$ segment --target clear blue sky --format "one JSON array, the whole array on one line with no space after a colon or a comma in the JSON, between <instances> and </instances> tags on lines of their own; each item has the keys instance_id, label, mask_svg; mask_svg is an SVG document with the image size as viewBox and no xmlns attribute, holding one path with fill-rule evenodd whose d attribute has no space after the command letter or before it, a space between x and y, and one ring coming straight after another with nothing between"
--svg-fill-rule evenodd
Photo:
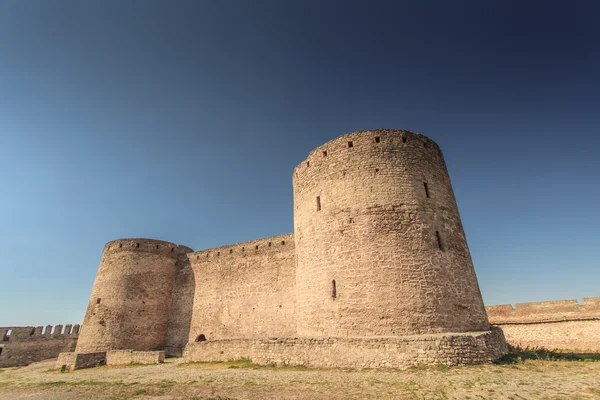
<instances>
[{"instance_id":1,"label":"clear blue sky","mask_svg":"<svg viewBox=\"0 0 600 400\"><path fill-rule=\"evenodd\" d=\"M0 0L0 294L0 325L81 323L105 242L122 237L150 237L184 244L196 250L293 231L292 171L313 148L341 134L364 129L385 127L411 130L429 136L441 146L447 162L486 305L600 295L599 229L600 163L600 39L599 8L593 1L373 1L354 5L351 1L70 1Z\"/></svg>"}]
</instances>

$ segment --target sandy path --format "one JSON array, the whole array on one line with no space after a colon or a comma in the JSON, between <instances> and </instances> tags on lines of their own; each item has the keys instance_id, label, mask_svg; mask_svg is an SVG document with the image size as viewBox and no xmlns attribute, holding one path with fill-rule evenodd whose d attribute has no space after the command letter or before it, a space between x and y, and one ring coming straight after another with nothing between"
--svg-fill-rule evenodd
<instances>
[{"instance_id":1,"label":"sandy path","mask_svg":"<svg viewBox=\"0 0 600 400\"><path fill-rule=\"evenodd\" d=\"M250 399L312 399L316 400L361 399L600 399L600 362L568 362L530 361L516 365L494 365L454 368L446 370L432 369L401 371L367 370L360 371L299 369L295 368L254 368L234 363L210 364L182 364L170 362L161 365L124 367L103 367L66 373L47 371L55 365L52 360L20 368L8 368L0 370L0 399L195 399L199 400Z\"/></svg>"}]
</instances>

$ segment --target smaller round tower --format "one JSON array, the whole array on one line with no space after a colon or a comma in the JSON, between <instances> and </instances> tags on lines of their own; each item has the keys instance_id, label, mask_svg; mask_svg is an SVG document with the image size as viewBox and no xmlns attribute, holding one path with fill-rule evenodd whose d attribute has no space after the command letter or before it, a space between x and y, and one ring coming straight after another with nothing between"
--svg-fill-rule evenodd
<instances>
[{"instance_id":1,"label":"smaller round tower","mask_svg":"<svg viewBox=\"0 0 600 400\"><path fill-rule=\"evenodd\" d=\"M76 348L76 352L93 352L117 349L150 350L158 350L165 346L168 323L168 317L171 304L174 277L178 264L192 249L169 242L147 239L121 239L106 243Z\"/></svg>"}]
</instances>

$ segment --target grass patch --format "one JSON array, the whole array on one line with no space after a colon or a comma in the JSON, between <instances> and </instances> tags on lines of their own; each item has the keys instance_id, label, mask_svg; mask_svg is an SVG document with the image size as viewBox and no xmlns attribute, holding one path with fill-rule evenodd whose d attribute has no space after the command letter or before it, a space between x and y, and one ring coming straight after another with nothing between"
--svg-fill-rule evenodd
<instances>
[{"instance_id":1,"label":"grass patch","mask_svg":"<svg viewBox=\"0 0 600 400\"><path fill-rule=\"evenodd\" d=\"M497 364L520 364L528 360L559 361L571 361L594 362L600 362L600 353L585 353L563 352L559 350L551 350L541 347L529 347L523 348L519 346L513 346L509 345L509 353L495 362Z\"/></svg>"},{"instance_id":2,"label":"grass patch","mask_svg":"<svg viewBox=\"0 0 600 400\"><path fill-rule=\"evenodd\" d=\"M262 367L252 363L252 361L248 359L242 358L243 359L229 361L207 362L190 362L179 364L179 367L189 368L208 369L206 370L215 369L254 369Z\"/></svg>"}]
</instances>

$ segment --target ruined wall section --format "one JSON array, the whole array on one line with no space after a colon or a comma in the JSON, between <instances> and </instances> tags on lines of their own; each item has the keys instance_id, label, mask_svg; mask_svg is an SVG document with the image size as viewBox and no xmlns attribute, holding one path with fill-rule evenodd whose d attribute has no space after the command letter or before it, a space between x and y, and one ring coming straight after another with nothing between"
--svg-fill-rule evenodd
<instances>
[{"instance_id":1,"label":"ruined wall section","mask_svg":"<svg viewBox=\"0 0 600 400\"><path fill-rule=\"evenodd\" d=\"M583 298L583 304L579 304L576 300L562 300L526 303L517 303L514 308L510 304L491 306L486 307L490 323L498 325L503 329L508 343L514 346L527 347L543 347L551 350L558 349L564 351L587 352L600 352L600 297Z\"/></svg>"},{"instance_id":2,"label":"ruined wall section","mask_svg":"<svg viewBox=\"0 0 600 400\"><path fill-rule=\"evenodd\" d=\"M79 354L121 349L143 350L160 350L165 347L169 316L172 304L173 285L178 263L181 255L191 251L190 248L163 241L144 239L123 239L106 243L90 299L76 350Z\"/></svg>"},{"instance_id":3,"label":"ruined wall section","mask_svg":"<svg viewBox=\"0 0 600 400\"><path fill-rule=\"evenodd\" d=\"M57 357L60 352L69 352L74 350L78 339L80 326L68 324L66 326L60 325L53 326L48 324L45 328L41 326L35 327L0 327L0 367L7 367L27 365L33 362L36 362Z\"/></svg>"},{"instance_id":4,"label":"ruined wall section","mask_svg":"<svg viewBox=\"0 0 600 400\"><path fill-rule=\"evenodd\" d=\"M296 275L298 335L305 336L390 336L446 332L482 331L489 327L454 195L441 151L435 143L424 136L401 130L371 130L344 135L317 148L294 170L294 228L298 261Z\"/></svg>"},{"instance_id":5,"label":"ruined wall section","mask_svg":"<svg viewBox=\"0 0 600 400\"><path fill-rule=\"evenodd\" d=\"M579 304L576 299L523 303L516 303L514 309L510 304L489 306L486 307L490 323L498 325L507 324L520 324L550 322L582 320L596 320L600 319L600 297L591 297L587 298L583 298L583 304Z\"/></svg>"},{"instance_id":6,"label":"ruined wall section","mask_svg":"<svg viewBox=\"0 0 600 400\"><path fill-rule=\"evenodd\" d=\"M292 336L296 334L295 293L295 250L293 233L275 236L196 252L188 255L195 275L196 285L192 323L189 340L194 343L202 334L207 340L224 339Z\"/></svg>"}]
</instances>

